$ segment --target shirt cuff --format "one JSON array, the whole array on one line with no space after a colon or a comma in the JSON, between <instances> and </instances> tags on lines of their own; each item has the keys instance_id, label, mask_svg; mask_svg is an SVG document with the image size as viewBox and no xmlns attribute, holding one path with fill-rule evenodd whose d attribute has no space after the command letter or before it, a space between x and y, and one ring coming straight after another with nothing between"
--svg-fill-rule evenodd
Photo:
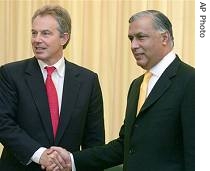
<instances>
[{"instance_id":1,"label":"shirt cuff","mask_svg":"<svg viewBox=\"0 0 210 171\"><path fill-rule=\"evenodd\" d=\"M31 158L32 161L38 164L39 164L39 159L40 161L41 156L43 153L47 148L43 147L40 147L33 155Z\"/></svg>"},{"instance_id":2,"label":"shirt cuff","mask_svg":"<svg viewBox=\"0 0 210 171\"><path fill-rule=\"evenodd\" d=\"M70 155L72 166L72 171L76 171L75 163L74 162L74 158L72 154L73 153L69 153Z\"/></svg>"}]
</instances>

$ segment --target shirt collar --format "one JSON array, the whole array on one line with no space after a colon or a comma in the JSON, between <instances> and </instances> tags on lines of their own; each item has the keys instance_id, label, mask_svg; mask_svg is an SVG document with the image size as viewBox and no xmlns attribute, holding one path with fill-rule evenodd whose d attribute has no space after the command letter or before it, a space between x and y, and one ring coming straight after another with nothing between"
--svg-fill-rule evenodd
<instances>
[{"instance_id":1,"label":"shirt collar","mask_svg":"<svg viewBox=\"0 0 210 171\"><path fill-rule=\"evenodd\" d=\"M60 77L64 77L65 65L65 60L63 56L58 62L51 66L54 66L56 69L56 71ZM38 59L38 62L42 72L43 74L45 71L45 69L44 68L49 65L47 65L47 64L42 61Z\"/></svg>"},{"instance_id":2,"label":"shirt collar","mask_svg":"<svg viewBox=\"0 0 210 171\"><path fill-rule=\"evenodd\" d=\"M162 59L160 62L150 69L150 72L154 75L158 77L160 77L165 70L172 62L175 58L176 56L174 52L172 51L170 52L163 58Z\"/></svg>"}]
</instances>

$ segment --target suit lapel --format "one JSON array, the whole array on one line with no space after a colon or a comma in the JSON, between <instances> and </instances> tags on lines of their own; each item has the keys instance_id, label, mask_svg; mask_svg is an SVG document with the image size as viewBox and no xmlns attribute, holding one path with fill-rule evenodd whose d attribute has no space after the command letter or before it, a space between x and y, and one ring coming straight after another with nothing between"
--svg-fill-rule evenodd
<instances>
[{"instance_id":1,"label":"suit lapel","mask_svg":"<svg viewBox=\"0 0 210 171\"><path fill-rule=\"evenodd\" d=\"M61 107L60 118L58 130L55 141L55 144L58 144L60 140L64 133L64 132L68 125L71 118L74 107L76 103L80 87L80 83L77 77L78 77L79 73L75 66L70 63L67 61L66 60L66 65L64 82L63 87L62 103Z\"/></svg>"},{"instance_id":2,"label":"suit lapel","mask_svg":"<svg viewBox=\"0 0 210 171\"><path fill-rule=\"evenodd\" d=\"M149 107L162 96L164 92L168 89L171 83L171 82L167 76L161 76L151 92L145 102L141 109L141 111L143 111Z\"/></svg>"},{"instance_id":3,"label":"suit lapel","mask_svg":"<svg viewBox=\"0 0 210 171\"><path fill-rule=\"evenodd\" d=\"M176 72L180 63L180 58L179 60L178 56L177 56L172 63L168 66L159 79L156 83L151 92L145 101L145 102L142 107L138 116L141 115L142 112L148 108L159 99L170 86L171 82L171 78L175 76L176 74Z\"/></svg>"},{"instance_id":4,"label":"suit lapel","mask_svg":"<svg viewBox=\"0 0 210 171\"><path fill-rule=\"evenodd\" d=\"M129 119L128 124L133 124L136 118L137 112L137 108L139 95L140 85L143 80L143 76L139 77L136 81L134 81L130 88L127 101L126 115L127 115L129 116L125 117Z\"/></svg>"},{"instance_id":5,"label":"suit lapel","mask_svg":"<svg viewBox=\"0 0 210 171\"><path fill-rule=\"evenodd\" d=\"M25 72L26 73L25 78L32 95L33 98L39 112L43 127L46 132L47 136L48 137L51 144L52 144L54 140L53 135L52 127L49 110L47 97L45 87L43 77L40 68L36 59L34 58L29 61L29 62Z\"/></svg>"}]
</instances>

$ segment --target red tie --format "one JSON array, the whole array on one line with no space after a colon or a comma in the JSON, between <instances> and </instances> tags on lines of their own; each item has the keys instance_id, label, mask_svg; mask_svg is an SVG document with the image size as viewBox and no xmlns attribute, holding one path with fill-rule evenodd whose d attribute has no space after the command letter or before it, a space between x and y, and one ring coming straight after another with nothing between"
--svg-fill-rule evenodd
<instances>
[{"instance_id":1,"label":"red tie","mask_svg":"<svg viewBox=\"0 0 210 171\"><path fill-rule=\"evenodd\" d=\"M56 89L52 80L51 75L54 71L56 68L52 66L53 67L45 67L45 68L47 71L46 85L47 94L48 98L49 108L50 108L51 120L53 128L53 133L55 138L56 134L59 120L59 114L58 99Z\"/></svg>"}]
</instances>

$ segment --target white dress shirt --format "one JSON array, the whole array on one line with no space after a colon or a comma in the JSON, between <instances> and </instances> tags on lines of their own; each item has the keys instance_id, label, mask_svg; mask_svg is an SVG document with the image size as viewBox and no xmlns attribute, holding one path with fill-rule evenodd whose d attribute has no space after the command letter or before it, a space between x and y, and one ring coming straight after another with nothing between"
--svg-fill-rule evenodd
<instances>
[{"instance_id":1,"label":"white dress shirt","mask_svg":"<svg viewBox=\"0 0 210 171\"><path fill-rule=\"evenodd\" d=\"M65 61L63 56L57 63L53 65L56 69L55 70L52 74L52 79L56 89L58 97L59 109L59 114L60 116L61 105L62 101L63 87L65 71ZM40 147L33 155L31 158L32 161L36 163L39 163L40 158L42 154L46 149L45 147ZM45 82L47 77L47 73L46 69L43 69L48 65L43 62L44 61L38 60L39 65L42 73L43 74L44 82ZM30 163L29 161L28 165Z\"/></svg>"},{"instance_id":2,"label":"white dress shirt","mask_svg":"<svg viewBox=\"0 0 210 171\"><path fill-rule=\"evenodd\" d=\"M159 63L154 66L149 70L152 74L152 76L149 81L148 86L147 96L149 95L152 89L162 74L165 70L172 62L175 58L176 56L174 52L172 51L170 52L163 58L162 59Z\"/></svg>"}]
</instances>

